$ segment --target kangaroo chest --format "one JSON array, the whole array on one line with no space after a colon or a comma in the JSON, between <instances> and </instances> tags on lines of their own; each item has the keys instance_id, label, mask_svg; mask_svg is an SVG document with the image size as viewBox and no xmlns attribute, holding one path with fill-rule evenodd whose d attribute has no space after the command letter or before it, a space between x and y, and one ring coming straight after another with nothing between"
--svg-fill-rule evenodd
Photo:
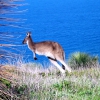
<instances>
[{"instance_id":1,"label":"kangaroo chest","mask_svg":"<svg viewBox=\"0 0 100 100\"><path fill-rule=\"evenodd\" d=\"M36 50L35 53L39 55L43 55L47 57L51 57L54 58L54 56L50 51L44 52L40 52Z\"/></svg>"}]
</instances>

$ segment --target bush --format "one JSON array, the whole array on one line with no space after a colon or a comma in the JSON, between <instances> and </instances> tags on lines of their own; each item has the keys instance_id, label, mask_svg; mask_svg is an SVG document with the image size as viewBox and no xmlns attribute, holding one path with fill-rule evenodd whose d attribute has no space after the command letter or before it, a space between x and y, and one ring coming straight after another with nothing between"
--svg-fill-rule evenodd
<instances>
[{"instance_id":1,"label":"bush","mask_svg":"<svg viewBox=\"0 0 100 100\"><path fill-rule=\"evenodd\" d=\"M69 58L68 62L71 67L75 69L80 68L80 67L82 68L86 67L84 68L89 67L93 67L98 65L98 57L96 56L90 56L89 54L80 52L76 52L72 54L71 55Z\"/></svg>"},{"instance_id":2,"label":"bush","mask_svg":"<svg viewBox=\"0 0 100 100\"><path fill-rule=\"evenodd\" d=\"M4 84L8 89L11 88L11 82L3 78L0 78L0 83Z\"/></svg>"}]
</instances>

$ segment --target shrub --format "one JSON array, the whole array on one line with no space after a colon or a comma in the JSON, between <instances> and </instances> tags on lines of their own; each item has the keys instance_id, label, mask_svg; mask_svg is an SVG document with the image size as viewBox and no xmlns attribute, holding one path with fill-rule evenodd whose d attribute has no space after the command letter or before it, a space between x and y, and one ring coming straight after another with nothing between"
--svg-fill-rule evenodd
<instances>
[{"instance_id":1,"label":"shrub","mask_svg":"<svg viewBox=\"0 0 100 100\"><path fill-rule=\"evenodd\" d=\"M0 78L0 83L1 83L7 86L7 88L11 88L11 82L6 79L2 78Z\"/></svg>"},{"instance_id":2,"label":"shrub","mask_svg":"<svg viewBox=\"0 0 100 100\"><path fill-rule=\"evenodd\" d=\"M69 58L68 62L71 67L75 69L82 67L80 68L84 67L82 68L86 67L84 68L88 67L92 67L97 66L98 62L98 57L96 56L90 56L89 54L80 52L76 52L72 54L71 55Z\"/></svg>"}]
</instances>

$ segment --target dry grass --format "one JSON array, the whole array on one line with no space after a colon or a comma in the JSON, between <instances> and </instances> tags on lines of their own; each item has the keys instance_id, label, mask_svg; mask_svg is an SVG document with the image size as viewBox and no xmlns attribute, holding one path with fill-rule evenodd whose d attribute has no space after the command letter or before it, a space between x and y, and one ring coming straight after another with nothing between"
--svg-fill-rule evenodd
<instances>
[{"instance_id":1,"label":"dry grass","mask_svg":"<svg viewBox=\"0 0 100 100\"><path fill-rule=\"evenodd\" d=\"M5 88L9 91L9 95L10 99L5 98L7 99L2 98L5 100L44 100L100 100L98 99L100 96L100 69L96 67L94 68L89 68L85 69L75 70L70 74L69 75L66 71L66 75L64 77L55 67L51 66L47 69L45 69L41 68L41 65L33 64L34 63L30 63L28 64L21 64L20 67L9 66L5 66L1 67L0 76L1 78L5 78L9 83L11 87L9 88L5 85L3 84ZM5 94L3 93L4 96L8 94L8 92L3 90L0 93L5 92ZM0 85L2 82L0 81L1 82Z\"/></svg>"}]
</instances>

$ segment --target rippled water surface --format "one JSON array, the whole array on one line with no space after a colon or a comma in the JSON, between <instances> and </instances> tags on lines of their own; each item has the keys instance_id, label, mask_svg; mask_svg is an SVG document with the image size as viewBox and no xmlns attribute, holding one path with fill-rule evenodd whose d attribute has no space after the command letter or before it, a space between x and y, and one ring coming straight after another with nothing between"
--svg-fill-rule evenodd
<instances>
[{"instance_id":1,"label":"rippled water surface","mask_svg":"<svg viewBox=\"0 0 100 100\"><path fill-rule=\"evenodd\" d=\"M29 9L20 15L22 16L16 15L15 18L19 18L21 17L23 19L21 25L25 27L18 28L16 27L12 29L14 30L12 31L21 33L19 39L19 34L16 34L17 38L18 37L13 44L18 44L22 45L21 43L25 36L27 31L31 31L32 33L32 38L33 38L35 42L41 41L48 40L56 41L60 43L64 49L66 54L66 58L73 52L79 51L84 52L86 52L95 55L99 55L100 57L100 0L27 0L24 2L29 4L22 7L19 7L19 10L27 9ZM32 56L33 58L32 53L27 47L28 46L22 46L17 48L19 48L19 50L23 51L24 58L26 58L26 60L34 62ZM36 62L45 62L46 60L45 61L46 58L38 56L38 61ZM11 28L7 28L7 31L11 30Z\"/></svg>"}]
</instances>

